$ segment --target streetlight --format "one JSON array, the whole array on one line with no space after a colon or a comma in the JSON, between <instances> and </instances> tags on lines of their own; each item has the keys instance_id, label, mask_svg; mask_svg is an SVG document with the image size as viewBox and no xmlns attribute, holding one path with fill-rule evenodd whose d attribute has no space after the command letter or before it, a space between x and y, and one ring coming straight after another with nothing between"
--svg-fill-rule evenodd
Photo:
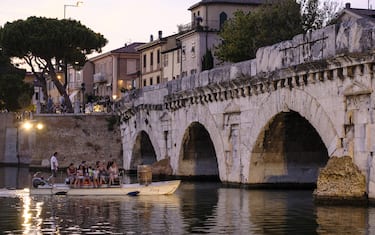
<instances>
[{"instance_id":1,"label":"streetlight","mask_svg":"<svg viewBox=\"0 0 375 235\"><path fill-rule=\"evenodd\" d=\"M112 104L113 102L112 106L113 104L112 111L114 114L115 110L115 103L117 96L118 95L114 94L112 96L113 99Z\"/></svg>"},{"instance_id":2,"label":"streetlight","mask_svg":"<svg viewBox=\"0 0 375 235\"><path fill-rule=\"evenodd\" d=\"M31 130L35 130L35 129L39 131L43 129L44 128L44 124L35 120L25 120L27 121L23 121L19 122L19 124L17 128L16 152L17 162L19 166L21 162L21 154L20 148L21 136L19 132L22 130L27 131L25 132L30 132ZM21 138L24 139L24 137Z\"/></svg>"},{"instance_id":3,"label":"streetlight","mask_svg":"<svg viewBox=\"0 0 375 235\"><path fill-rule=\"evenodd\" d=\"M66 17L66 8L69 7L78 7L82 5L83 3L83 1L77 1L75 5L69 5L71 4L64 5L64 20Z\"/></svg>"},{"instance_id":4,"label":"streetlight","mask_svg":"<svg viewBox=\"0 0 375 235\"><path fill-rule=\"evenodd\" d=\"M29 130L35 127L36 129L41 130L45 127L44 126L43 123L38 122L38 123L35 124L34 122L36 121L34 120L30 121L25 121L25 122L21 124L21 128L26 129L24 130Z\"/></svg>"},{"instance_id":5,"label":"streetlight","mask_svg":"<svg viewBox=\"0 0 375 235\"><path fill-rule=\"evenodd\" d=\"M85 113L85 84L84 81L81 85L82 97L82 113L86 114Z\"/></svg>"}]
</instances>

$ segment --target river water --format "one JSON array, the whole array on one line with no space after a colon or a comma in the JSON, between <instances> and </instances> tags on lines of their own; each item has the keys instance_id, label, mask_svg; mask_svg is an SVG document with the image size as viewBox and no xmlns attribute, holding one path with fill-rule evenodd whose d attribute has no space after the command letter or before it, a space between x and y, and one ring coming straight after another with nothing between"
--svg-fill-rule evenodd
<instances>
[{"instance_id":1,"label":"river water","mask_svg":"<svg viewBox=\"0 0 375 235\"><path fill-rule=\"evenodd\" d=\"M30 196L24 190L0 190L0 234L6 234L375 234L375 207L343 206L319 206L314 204L311 190L253 190L237 188L228 188L214 182L190 182L184 181L174 195L162 196L142 196L132 197L128 196L116 197ZM0 172L0 188L9 187L28 188L31 177L28 168L21 168L1 167Z\"/></svg>"}]
</instances>

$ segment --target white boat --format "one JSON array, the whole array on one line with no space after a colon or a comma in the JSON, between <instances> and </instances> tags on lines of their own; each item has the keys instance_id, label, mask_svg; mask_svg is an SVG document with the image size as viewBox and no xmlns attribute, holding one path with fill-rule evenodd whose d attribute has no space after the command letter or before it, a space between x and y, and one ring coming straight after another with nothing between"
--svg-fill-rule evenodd
<instances>
[{"instance_id":1,"label":"white boat","mask_svg":"<svg viewBox=\"0 0 375 235\"><path fill-rule=\"evenodd\" d=\"M138 195L164 195L173 194L179 186L181 181L179 180L174 180L170 181L151 182L150 184L141 184L137 183L129 184L123 184L115 186L109 186L111 187L104 186L96 188L88 186L84 186L79 188L72 187L67 184L59 184L49 185L51 184L40 185L30 188L30 195L76 195L99 196L108 196L129 195L133 196Z\"/></svg>"}]
</instances>

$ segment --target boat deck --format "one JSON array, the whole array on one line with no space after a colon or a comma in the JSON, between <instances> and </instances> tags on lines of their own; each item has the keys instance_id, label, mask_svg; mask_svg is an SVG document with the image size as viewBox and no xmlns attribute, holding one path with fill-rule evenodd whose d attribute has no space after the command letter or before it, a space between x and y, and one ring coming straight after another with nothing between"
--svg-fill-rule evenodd
<instances>
[{"instance_id":1,"label":"boat deck","mask_svg":"<svg viewBox=\"0 0 375 235\"><path fill-rule=\"evenodd\" d=\"M84 186L76 188L66 184L59 184L39 186L38 188L30 188L30 194L35 195L95 195L99 196L104 195L110 196L119 195L158 195L173 194L179 186L181 180L173 180L171 181L167 181L153 182L147 185L135 183L136 184L123 184L119 185L107 186L102 185L101 187L96 188L88 186Z\"/></svg>"}]
</instances>

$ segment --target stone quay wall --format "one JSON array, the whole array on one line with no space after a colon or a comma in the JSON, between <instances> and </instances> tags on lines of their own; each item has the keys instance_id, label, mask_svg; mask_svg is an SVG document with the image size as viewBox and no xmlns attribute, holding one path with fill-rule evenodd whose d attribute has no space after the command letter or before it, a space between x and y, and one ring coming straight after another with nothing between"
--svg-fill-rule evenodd
<instances>
[{"instance_id":1,"label":"stone quay wall","mask_svg":"<svg viewBox=\"0 0 375 235\"><path fill-rule=\"evenodd\" d=\"M43 123L44 127L41 131L34 128L27 130L19 126L20 123L15 120L15 114L10 113L7 115L0 115L1 119L7 120L7 122L1 122L0 131L2 141L0 147L1 152L0 159L2 163L18 163L30 165L32 167L49 167L49 161L50 157L54 152L58 152L58 158L60 167L65 169L72 161L76 166L84 160L90 165L94 165L97 160L105 161L116 160L119 166L122 166L122 149L120 131L116 122L117 118L111 115L79 115L75 114L55 115L34 115L32 124ZM6 156L6 152L11 161L6 161ZM18 160L17 157L17 146L18 148Z\"/></svg>"},{"instance_id":2,"label":"stone quay wall","mask_svg":"<svg viewBox=\"0 0 375 235\"><path fill-rule=\"evenodd\" d=\"M3 163L13 163L12 154L13 156L16 151L16 136L15 119L15 115L12 113L5 112L7 113L0 113L0 162Z\"/></svg>"}]
</instances>

